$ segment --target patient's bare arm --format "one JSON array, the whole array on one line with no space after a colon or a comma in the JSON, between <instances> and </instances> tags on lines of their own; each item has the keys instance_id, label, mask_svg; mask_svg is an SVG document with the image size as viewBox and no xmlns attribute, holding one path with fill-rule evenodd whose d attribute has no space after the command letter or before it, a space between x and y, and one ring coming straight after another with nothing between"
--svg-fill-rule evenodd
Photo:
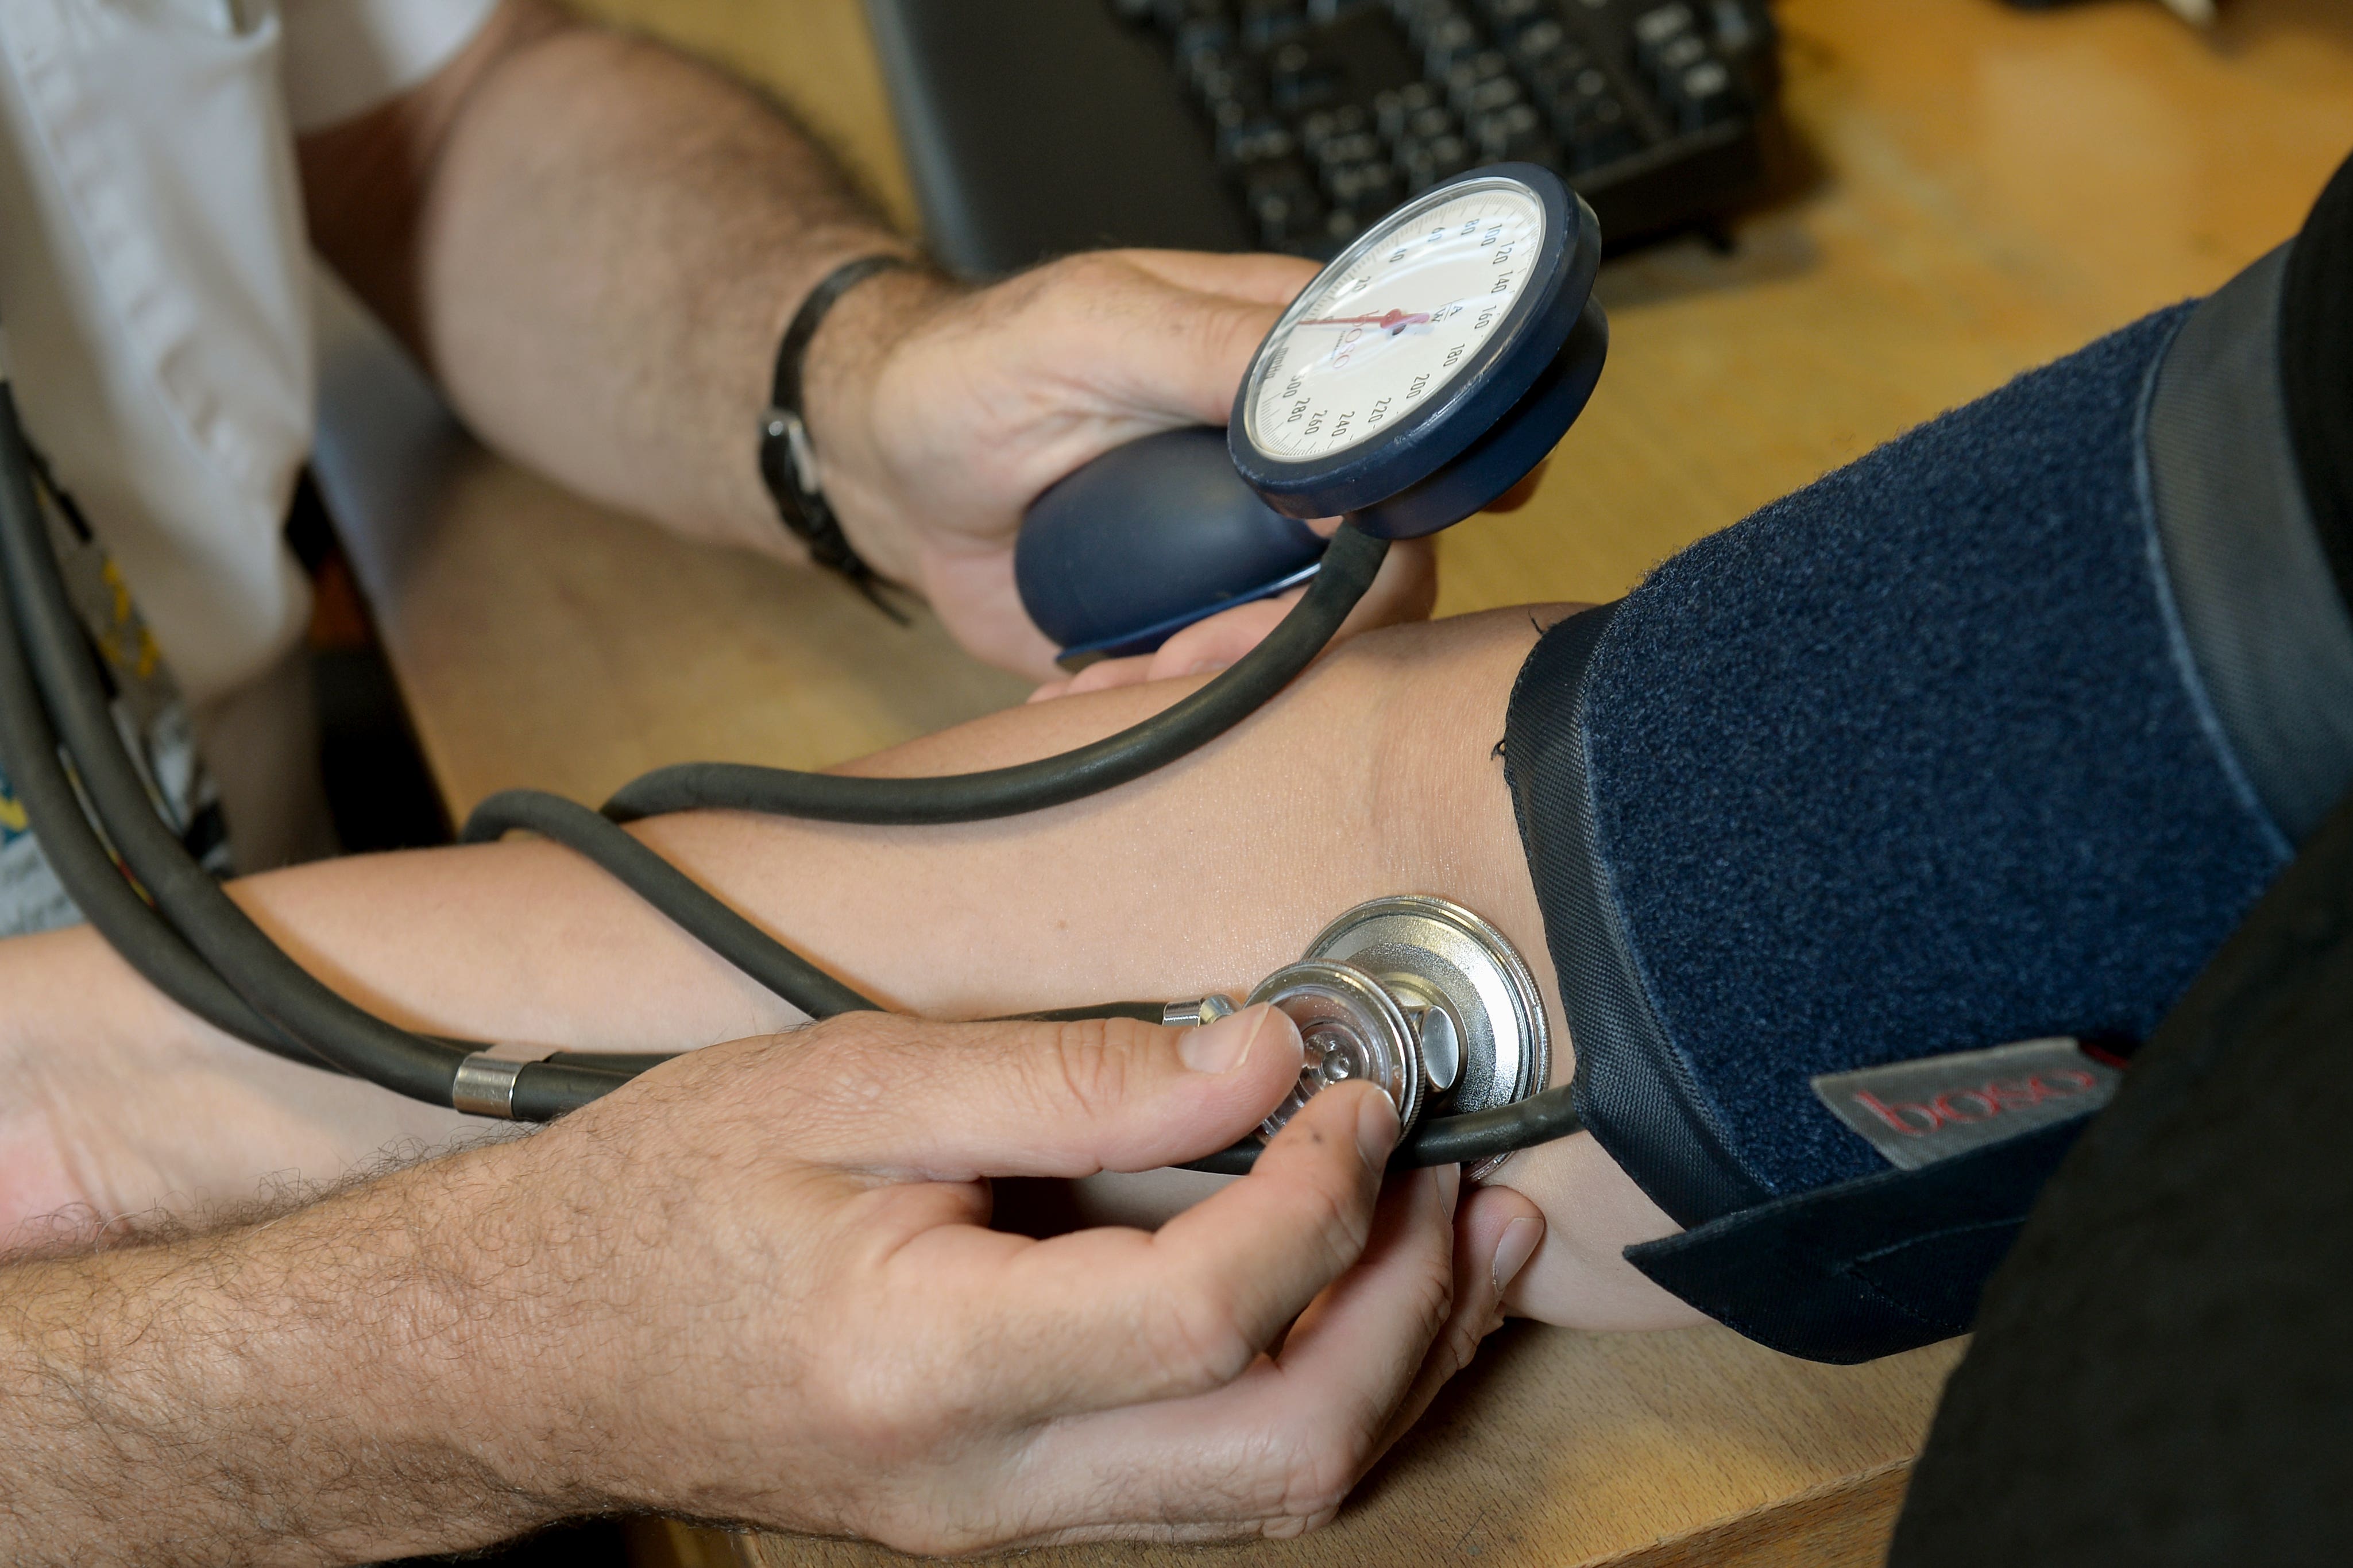
<instances>
[{"instance_id":1,"label":"patient's bare arm","mask_svg":"<svg viewBox=\"0 0 2353 1568\"><path fill-rule=\"evenodd\" d=\"M953 828L860 828L713 813L644 824L647 839L769 930L888 1005L937 1016L969 1017L1103 999L1243 990L1299 951L1333 915L1364 899L1409 890L1444 895L1488 917L1529 957L1550 993L1550 964L1495 748L1513 678L1551 611L1515 610L1368 634L1327 656L1277 701L1211 747L1137 784L1048 813ZM792 1015L567 851L518 843L308 867L241 883L238 896L305 963L355 998L408 1024L470 1037L633 1049L688 1047L786 1025ZM133 982L86 931L0 946L7 1048L39 1076L44 1099L8 1102L0 1146L0 1219L81 1196L106 1208L135 1207L201 1186L216 1192L286 1167L329 1177L391 1136L454 1131L457 1118L399 1106L379 1092L270 1060L207 1034ZM1500 1176L1545 1205L1551 1226L1541 1254L1515 1282L1514 1305L1546 1319L1599 1327L1689 1321L1689 1312L1622 1263L1620 1247L1673 1228L1586 1136L1519 1154ZM1092 693L1001 713L867 760L856 772L952 773L1047 754L1120 728L1192 689L1172 681ZM190 1123L180 1109L198 1100L251 1136L230 1139ZM1547 994L1556 1039L1566 1040L1557 996Z\"/></svg>"}]
</instances>

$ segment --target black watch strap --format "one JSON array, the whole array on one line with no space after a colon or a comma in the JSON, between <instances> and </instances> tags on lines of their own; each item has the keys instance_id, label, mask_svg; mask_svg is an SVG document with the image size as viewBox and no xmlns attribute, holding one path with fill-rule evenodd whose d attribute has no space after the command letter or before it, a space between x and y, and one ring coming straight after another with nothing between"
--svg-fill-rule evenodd
<instances>
[{"instance_id":1,"label":"black watch strap","mask_svg":"<svg viewBox=\"0 0 2353 1568\"><path fill-rule=\"evenodd\" d=\"M822 492L821 481L802 405L804 361L810 343L828 310L848 291L878 273L918 265L902 255L881 254L853 259L834 268L813 289L796 313L780 343L774 370L771 402L761 422L759 468L785 526L806 544L815 563L845 576L883 612L903 622L905 617L879 596L878 587L883 581L852 547Z\"/></svg>"}]
</instances>

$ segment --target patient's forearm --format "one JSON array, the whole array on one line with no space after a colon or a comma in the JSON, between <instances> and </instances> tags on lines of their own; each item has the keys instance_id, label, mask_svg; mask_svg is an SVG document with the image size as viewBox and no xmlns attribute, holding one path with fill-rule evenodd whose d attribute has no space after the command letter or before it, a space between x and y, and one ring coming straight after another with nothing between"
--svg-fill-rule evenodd
<instances>
[{"instance_id":1,"label":"patient's forearm","mask_svg":"<svg viewBox=\"0 0 2353 1568\"><path fill-rule=\"evenodd\" d=\"M1218 743L1134 784L1045 814L951 828L857 828L719 813L658 820L640 828L654 845L765 928L887 1005L939 1016L973 1016L1097 1000L1246 990L1351 903L1408 890L1448 896L1495 921L1550 983L1542 930L1494 751L1513 677L1537 632L1525 610L1368 635L1324 658L1285 696ZM685 1048L788 1023L788 1011L570 853L541 843L337 862L249 880L237 894L307 965L353 997L411 1026L474 1037L619 1049ZM1650 1321L1662 1300L1615 1257L1623 1241L1672 1228L1584 1138L1518 1156L1504 1174L1548 1205L1554 1232L1516 1293L1546 1315L1598 1323ZM1190 689L1175 682L1088 695L1005 712L868 760L859 772L959 772L1050 753L1117 729ZM58 1002L83 1035L95 1077L78 1095L142 1096L112 1077L108 1058L202 1062L201 1073L241 1085L260 1069L243 1047L215 1040L120 977ZM335 1083L338 1108L378 1119L341 1137L336 1158L364 1158L384 1116L379 1091ZM55 940L39 963L78 963L94 974L114 962L77 933ZM0 995L15 996L24 963L25 947L0 951ZM317 1095L322 1075L272 1063L259 1065ZM1556 996L1546 995L1557 1039L1566 1040Z\"/></svg>"},{"instance_id":2,"label":"patient's forearm","mask_svg":"<svg viewBox=\"0 0 2353 1568\"><path fill-rule=\"evenodd\" d=\"M77 1205L113 1216L163 1205L185 1214L249 1203L260 1188L335 1180L383 1155L496 1131L491 1124L265 1054L219 1034L164 1001L86 927L0 942L0 1252L18 1222ZM232 891L312 972L366 1006L409 1026L468 1037L596 1049L683 1049L785 1027L798 1016L639 906L596 869L545 844L523 843L479 849L354 858L236 885Z\"/></svg>"}]
</instances>

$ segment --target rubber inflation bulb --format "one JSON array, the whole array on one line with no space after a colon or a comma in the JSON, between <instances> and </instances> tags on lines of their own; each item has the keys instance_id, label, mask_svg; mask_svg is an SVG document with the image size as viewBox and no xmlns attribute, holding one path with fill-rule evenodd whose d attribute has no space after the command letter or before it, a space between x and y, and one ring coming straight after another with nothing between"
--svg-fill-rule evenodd
<instances>
[{"instance_id":1,"label":"rubber inflation bulb","mask_svg":"<svg viewBox=\"0 0 2353 1568\"><path fill-rule=\"evenodd\" d=\"M1074 668L1098 658L1150 652L1183 626L1222 610L1285 591L1314 576L1326 542L1304 523L1274 512L1245 484L1233 466L1223 430L1200 426L1148 436L1105 453L1046 490L1029 509L1014 551L1016 580L1022 604L1039 628L1061 647L1064 666Z\"/></svg>"}]
</instances>

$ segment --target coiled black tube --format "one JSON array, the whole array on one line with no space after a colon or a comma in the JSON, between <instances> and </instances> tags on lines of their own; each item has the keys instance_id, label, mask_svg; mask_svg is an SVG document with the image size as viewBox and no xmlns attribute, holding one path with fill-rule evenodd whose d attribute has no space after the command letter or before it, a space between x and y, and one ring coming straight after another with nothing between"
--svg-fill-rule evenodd
<instances>
[{"instance_id":1,"label":"coiled black tube","mask_svg":"<svg viewBox=\"0 0 2353 1568\"><path fill-rule=\"evenodd\" d=\"M59 759L57 736L26 661L17 620L7 593L0 593L0 762L38 836L42 853L72 902L125 961L174 1002L223 1032L276 1054L315 1066L332 1066L248 1006L157 913L126 879L88 822ZM0 385L0 516L7 528L46 529L28 480L9 392Z\"/></svg>"},{"instance_id":2,"label":"coiled black tube","mask_svg":"<svg viewBox=\"0 0 2353 1568\"><path fill-rule=\"evenodd\" d=\"M77 776L114 847L176 933L250 1010L282 1037L349 1072L427 1102L449 1105L451 1083L467 1047L401 1030L343 999L292 962L196 863L158 815L111 720L105 690L71 606L31 488L30 466L13 398L0 388L0 573L36 687L72 758Z\"/></svg>"},{"instance_id":3,"label":"coiled black tube","mask_svg":"<svg viewBox=\"0 0 2353 1568\"><path fill-rule=\"evenodd\" d=\"M817 820L871 825L931 825L976 821L1041 810L1115 787L1166 765L1227 731L1266 703L1321 652L1372 584L1389 543L1343 525L1303 597L1261 643L1202 689L1155 716L1090 745L1031 763L946 777L879 778L818 773L721 763L685 763L653 771L624 786L605 805L605 815L618 822L691 809L749 810Z\"/></svg>"},{"instance_id":4,"label":"coiled black tube","mask_svg":"<svg viewBox=\"0 0 2353 1568\"><path fill-rule=\"evenodd\" d=\"M462 835L467 842L492 841L511 829L525 829L570 847L613 875L717 954L784 999L817 1019L849 1011L881 1010L876 1003L831 977L762 931L606 817L575 802L544 792L517 789L488 796L469 816Z\"/></svg>"}]
</instances>

